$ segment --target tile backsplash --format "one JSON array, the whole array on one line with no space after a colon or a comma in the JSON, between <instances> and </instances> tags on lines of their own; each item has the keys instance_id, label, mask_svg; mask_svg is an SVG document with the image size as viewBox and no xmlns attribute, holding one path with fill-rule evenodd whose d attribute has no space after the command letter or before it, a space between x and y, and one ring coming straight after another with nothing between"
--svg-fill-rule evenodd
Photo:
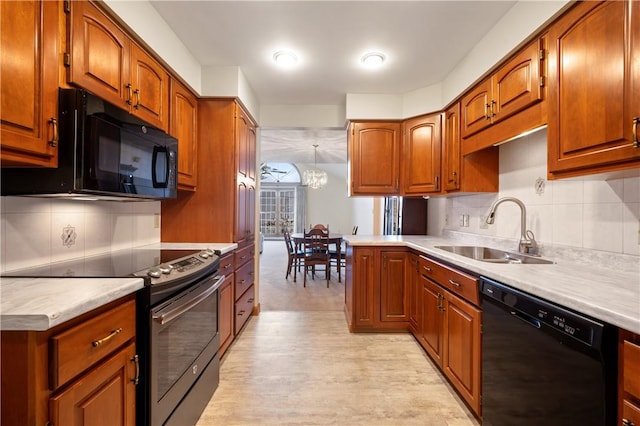
<instances>
[{"instance_id":1,"label":"tile backsplash","mask_svg":"<svg viewBox=\"0 0 640 426\"><path fill-rule=\"evenodd\" d=\"M160 242L160 201L130 202L88 201L24 197L1 197L0 202L1 221L0 226L0 271L8 271L46 263L81 257Z\"/></svg>"},{"instance_id":2,"label":"tile backsplash","mask_svg":"<svg viewBox=\"0 0 640 426\"><path fill-rule=\"evenodd\" d=\"M497 208L495 224L485 225L484 220L492 203L499 198L509 196L518 198L526 205L527 219L527 229L531 229L540 245L564 246L636 256L640 255L640 170L636 169L618 174L589 176L578 178L548 181L546 177L547 153L546 128L520 139L500 146L499 193L450 197L445 200L436 200L436 212L442 229L518 240L520 233L520 210L514 203L503 203ZM469 215L468 226L462 226L462 215Z\"/></svg>"}]
</instances>

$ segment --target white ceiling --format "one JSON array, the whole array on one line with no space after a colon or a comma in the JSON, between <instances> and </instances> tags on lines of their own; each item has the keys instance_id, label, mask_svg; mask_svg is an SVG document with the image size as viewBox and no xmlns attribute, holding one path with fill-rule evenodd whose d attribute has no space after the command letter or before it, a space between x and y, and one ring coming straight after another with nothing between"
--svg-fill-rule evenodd
<instances>
[{"instance_id":1,"label":"white ceiling","mask_svg":"<svg viewBox=\"0 0 640 426\"><path fill-rule=\"evenodd\" d=\"M345 105L346 93L402 94L440 82L516 2L512 1L199 1L150 0L153 6L203 66L236 66L240 68L254 91L261 105ZM262 129L261 159L278 157L278 161L292 161L313 152L312 143L320 143L318 162L346 162L346 132L314 129L313 133L300 130ZM300 60L299 66L285 71L275 66L272 59L274 52L283 49L295 50ZM361 68L359 59L367 50L377 50L386 54L387 60L382 69L374 71Z\"/></svg>"}]
</instances>

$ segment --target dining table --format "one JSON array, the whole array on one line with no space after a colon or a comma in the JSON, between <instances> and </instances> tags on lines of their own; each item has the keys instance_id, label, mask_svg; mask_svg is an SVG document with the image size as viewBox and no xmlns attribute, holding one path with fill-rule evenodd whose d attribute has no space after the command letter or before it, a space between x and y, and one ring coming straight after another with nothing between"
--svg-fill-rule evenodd
<instances>
[{"instance_id":1,"label":"dining table","mask_svg":"<svg viewBox=\"0 0 640 426\"><path fill-rule=\"evenodd\" d=\"M335 251L337 254L336 266L336 270L338 274L338 279L341 283L341 274L342 252L341 248L343 239L343 235L335 233L328 233L328 242L329 246L335 245ZM305 235L304 233L292 233L291 238L294 243L296 251L302 251Z\"/></svg>"}]
</instances>

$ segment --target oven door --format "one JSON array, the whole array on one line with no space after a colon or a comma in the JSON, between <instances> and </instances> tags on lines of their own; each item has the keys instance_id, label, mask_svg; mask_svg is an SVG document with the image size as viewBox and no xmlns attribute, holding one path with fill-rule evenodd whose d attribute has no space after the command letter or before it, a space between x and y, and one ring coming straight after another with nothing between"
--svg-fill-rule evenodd
<instances>
[{"instance_id":1,"label":"oven door","mask_svg":"<svg viewBox=\"0 0 640 426\"><path fill-rule=\"evenodd\" d=\"M150 385L151 425L162 425L174 410L178 406L216 354L220 345L218 309L219 299L219 288L225 276L217 276L205 279L183 291L174 297L151 309L150 316L151 340L150 344L151 354Z\"/></svg>"}]
</instances>

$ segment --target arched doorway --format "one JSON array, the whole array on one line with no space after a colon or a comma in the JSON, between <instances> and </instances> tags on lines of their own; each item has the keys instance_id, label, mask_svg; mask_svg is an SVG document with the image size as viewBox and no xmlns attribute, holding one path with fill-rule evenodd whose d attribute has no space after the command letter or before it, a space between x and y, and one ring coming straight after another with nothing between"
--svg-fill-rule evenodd
<instances>
[{"instance_id":1,"label":"arched doorway","mask_svg":"<svg viewBox=\"0 0 640 426\"><path fill-rule=\"evenodd\" d=\"M270 162L261 164L260 169L261 186L260 193L260 231L265 238L281 237L285 229L292 233L297 231L300 223L304 223L304 193L305 189L301 184L301 177L296 165L289 163L282 163Z\"/></svg>"}]
</instances>

